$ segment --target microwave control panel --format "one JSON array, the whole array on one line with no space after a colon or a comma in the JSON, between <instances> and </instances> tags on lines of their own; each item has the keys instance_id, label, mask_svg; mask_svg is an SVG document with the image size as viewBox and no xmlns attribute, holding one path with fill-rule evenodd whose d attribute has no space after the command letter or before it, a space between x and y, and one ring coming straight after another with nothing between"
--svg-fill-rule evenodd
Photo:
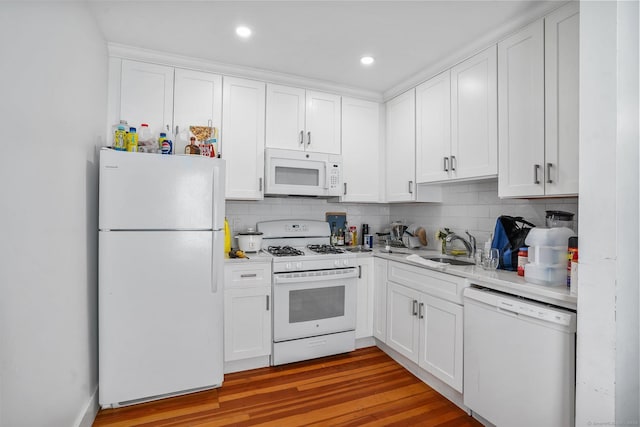
<instances>
[{"instance_id":1,"label":"microwave control panel","mask_svg":"<svg viewBox=\"0 0 640 427\"><path fill-rule=\"evenodd\" d=\"M330 190L334 189L338 189L338 188L340 184L340 166L339 164L333 163L334 164L330 164L329 173L329 188Z\"/></svg>"}]
</instances>

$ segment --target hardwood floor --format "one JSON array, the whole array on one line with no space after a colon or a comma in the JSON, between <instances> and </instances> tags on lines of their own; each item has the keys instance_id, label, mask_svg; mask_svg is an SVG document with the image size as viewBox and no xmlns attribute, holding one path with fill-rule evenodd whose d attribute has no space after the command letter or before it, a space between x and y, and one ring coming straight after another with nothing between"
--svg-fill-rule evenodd
<instances>
[{"instance_id":1,"label":"hardwood floor","mask_svg":"<svg viewBox=\"0 0 640 427\"><path fill-rule=\"evenodd\" d=\"M218 389L117 409L100 410L93 426L279 426L438 426L445 427L482 425L411 374L376 347L369 347L346 354L281 366L265 368L225 375L224 385Z\"/></svg>"}]
</instances>

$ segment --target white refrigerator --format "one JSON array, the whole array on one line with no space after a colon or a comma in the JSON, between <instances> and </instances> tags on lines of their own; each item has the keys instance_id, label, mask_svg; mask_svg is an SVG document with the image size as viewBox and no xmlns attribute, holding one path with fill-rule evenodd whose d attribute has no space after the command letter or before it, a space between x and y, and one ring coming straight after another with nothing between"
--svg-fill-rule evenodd
<instances>
[{"instance_id":1,"label":"white refrigerator","mask_svg":"<svg viewBox=\"0 0 640 427\"><path fill-rule=\"evenodd\" d=\"M99 244L99 403L103 408L123 406L220 386L223 380L223 305L222 288L224 248L224 160L205 157L122 152L105 148L100 151Z\"/></svg>"}]
</instances>

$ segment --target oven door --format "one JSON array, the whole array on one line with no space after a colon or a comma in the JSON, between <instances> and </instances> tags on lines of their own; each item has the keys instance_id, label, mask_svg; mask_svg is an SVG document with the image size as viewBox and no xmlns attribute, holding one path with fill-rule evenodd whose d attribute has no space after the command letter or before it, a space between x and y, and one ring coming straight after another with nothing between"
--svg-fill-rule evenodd
<instances>
[{"instance_id":1,"label":"oven door","mask_svg":"<svg viewBox=\"0 0 640 427\"><path fill-rule=\"evenodd\" d=\"M351 330L355 330L356 320L356 312L357 268L346 268L345 269L325 270L274 274L273 289L274 342L278 342Z\"/></svg>"}]
</instances>

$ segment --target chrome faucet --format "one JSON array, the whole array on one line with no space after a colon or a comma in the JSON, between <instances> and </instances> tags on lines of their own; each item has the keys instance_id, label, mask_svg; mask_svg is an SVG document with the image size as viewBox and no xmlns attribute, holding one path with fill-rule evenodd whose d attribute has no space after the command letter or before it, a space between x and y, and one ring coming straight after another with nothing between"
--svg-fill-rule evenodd
<instances>
[{"instance_id":1,"label":"chrome faucet","mask_svg":"<svg viewBox=\"0 0 640 427\"><path fill-rule=\"evenodd\" d=\"M452 241L458 240L462 242L466 249L469 257L474 258L476 251L476 238L473 236L466 229L465 233L470 237L468 241L461 236L457 234L452 232L446 235L445 241L445 245L454 242Z\"/></svg>"}]
</instances>

